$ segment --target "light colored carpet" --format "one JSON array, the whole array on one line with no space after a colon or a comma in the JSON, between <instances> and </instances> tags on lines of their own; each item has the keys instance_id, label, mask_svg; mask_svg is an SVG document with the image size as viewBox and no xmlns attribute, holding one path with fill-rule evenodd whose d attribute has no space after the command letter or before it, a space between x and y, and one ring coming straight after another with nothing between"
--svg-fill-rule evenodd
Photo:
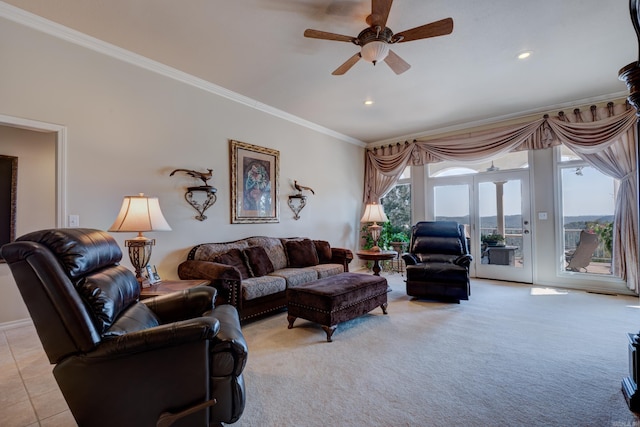
<instances>
[{"instance_id":1,"label":"light colored carpet","mask_svg":"<svg viewBox=\"0 0 640 427\"><path fill-rule=\"evenodd\" d=\"M628 372L627 333L640 330L640 311L637 297L599 295L576 291L552 291L532 286L486 281L473 281L471 300L453 304L411 299L405 293L403 278L398 273L386 276L390 285L388 316L379 307L367 315L339 325L330 344L320 326L298 318L292 330L287 329L286 312L247 324L243 328L249 347L249 358L245 372L247 403L244 414L234 426L607 426L639 426L640 422L628 409L620 389L621 380Z\"/></svg>"}]
</instances>

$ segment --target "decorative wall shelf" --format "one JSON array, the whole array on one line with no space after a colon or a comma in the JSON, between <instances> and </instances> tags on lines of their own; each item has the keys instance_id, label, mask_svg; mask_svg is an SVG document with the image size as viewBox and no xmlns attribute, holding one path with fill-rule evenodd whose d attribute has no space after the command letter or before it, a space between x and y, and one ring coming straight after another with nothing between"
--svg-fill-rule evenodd
<instances>
[{"instance_id":1,"label":"decorative wall shelf","mask_svg":"<svg viewBox=\"0 0 640 427\"><path fill-rule=\"evenodd\" d=\"M217 194L216 196L217 189L211 186L198 186L194 187L188 187L185 196L185 200L199 213L195 218L200 221L204 221L208 218L204 215L205 211L215 203L217 199ZM196 198L196 194L200 196Z\"/></svg>"},{"instance_id":2,"label":"decorative wall shelf","mask_svg":"<svg viewBox=\"0 0 640 427\"><path fill-rule=\"evenodd\" d=\"M294 219L296 220L300 219L299 212L305 207L306 203L306 195L298 194L288 196L288 205L294 213Z\"/></svg>"}]
</instances>

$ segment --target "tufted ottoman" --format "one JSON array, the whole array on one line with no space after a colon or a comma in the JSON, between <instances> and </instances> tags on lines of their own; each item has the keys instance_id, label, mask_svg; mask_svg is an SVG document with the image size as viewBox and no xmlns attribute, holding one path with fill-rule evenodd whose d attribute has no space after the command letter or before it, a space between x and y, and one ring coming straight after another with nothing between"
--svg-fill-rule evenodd
<instances>
[{"instance_id":1,"label":"tufted ottoman","mask_svg":"<svg viewBox=\"0 0 640 427\"><path fill-rule=\"evenodd\" d=\"M296 318L302 318L320 324L326 333L328 342L332 342L332 337L338 323L353 319L367 313L379 305L382 309L384 314L387 314L387 280L383 277L373 275L344 272L340 274L311 282L287 289L288 323L288 328L291 329Z\"/></svg>"}]
</instances>

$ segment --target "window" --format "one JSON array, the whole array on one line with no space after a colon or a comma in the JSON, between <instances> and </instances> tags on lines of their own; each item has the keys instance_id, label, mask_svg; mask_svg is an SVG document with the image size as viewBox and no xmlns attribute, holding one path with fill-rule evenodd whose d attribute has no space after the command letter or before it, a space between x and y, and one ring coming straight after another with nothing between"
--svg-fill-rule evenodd
<instances>
[{"instance_id":1,"label":"window","mask_svg":"<svg viewBox=\"0 0 640 427\"><path fill-rule=\"evenodd\" d=\"M464 175L490 171L520 169L524 169L528 168L528 151L520 151L505 154L498 158L491 160L466 162L458 161L446 161L429 164L428 169L429 177L440 177Z\"/></svg>"},{"instance_id":2,"label":"window","mask_svg":"<svg viewBox=\"0 0 640 427\"><path fill-rule=\"evenodd\" d=\"M618 184L617 180L603 174L580 159L577 155L563 145L560 149L560 160L558 164L561 189L561 223L563 238L563 250L564 258L561 262L561 270L568 272L611 275L611 254L612 235L615 201Z\"/></svg>"},{"instance_id":3,"label":"window","mask_svg":"<svg viewBox=\"0 0 640 427\"><path fill-rule=\"evenodd\" d=\"M411 167L407 166L397 183L381 200L382 205L389 220L383 227L381 241L386 243L398 241L408 241L412 224L411 219Z\"/></svg>"}]
</instances>

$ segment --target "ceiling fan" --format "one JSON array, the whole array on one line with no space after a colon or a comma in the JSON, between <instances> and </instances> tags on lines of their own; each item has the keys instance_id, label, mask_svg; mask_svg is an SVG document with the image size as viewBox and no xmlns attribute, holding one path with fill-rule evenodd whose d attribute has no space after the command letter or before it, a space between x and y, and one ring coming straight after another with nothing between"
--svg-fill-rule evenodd
<instances>
[{"instance_id":1,"label":"ceiling fan","mask_svg":"<svg viewBox=\"0 0 640 427\"><path fill-rule=\"evenodd\" d=\"M361 47L361 51L354 55L332 72L333 75L343 75L361 58L375 65L378 61L383 60L398 75L408 70L412 66L389 49L389 45L450 34L453 30L453 22L452 18L443 19L395 34L385 25L392 5L393 0L372 0L372 13L365 19L369 27L365 29L356 37L347 36L308 28L304 33L305 37L328 40L351 42Z\"/></svg>"}]
</instances>

